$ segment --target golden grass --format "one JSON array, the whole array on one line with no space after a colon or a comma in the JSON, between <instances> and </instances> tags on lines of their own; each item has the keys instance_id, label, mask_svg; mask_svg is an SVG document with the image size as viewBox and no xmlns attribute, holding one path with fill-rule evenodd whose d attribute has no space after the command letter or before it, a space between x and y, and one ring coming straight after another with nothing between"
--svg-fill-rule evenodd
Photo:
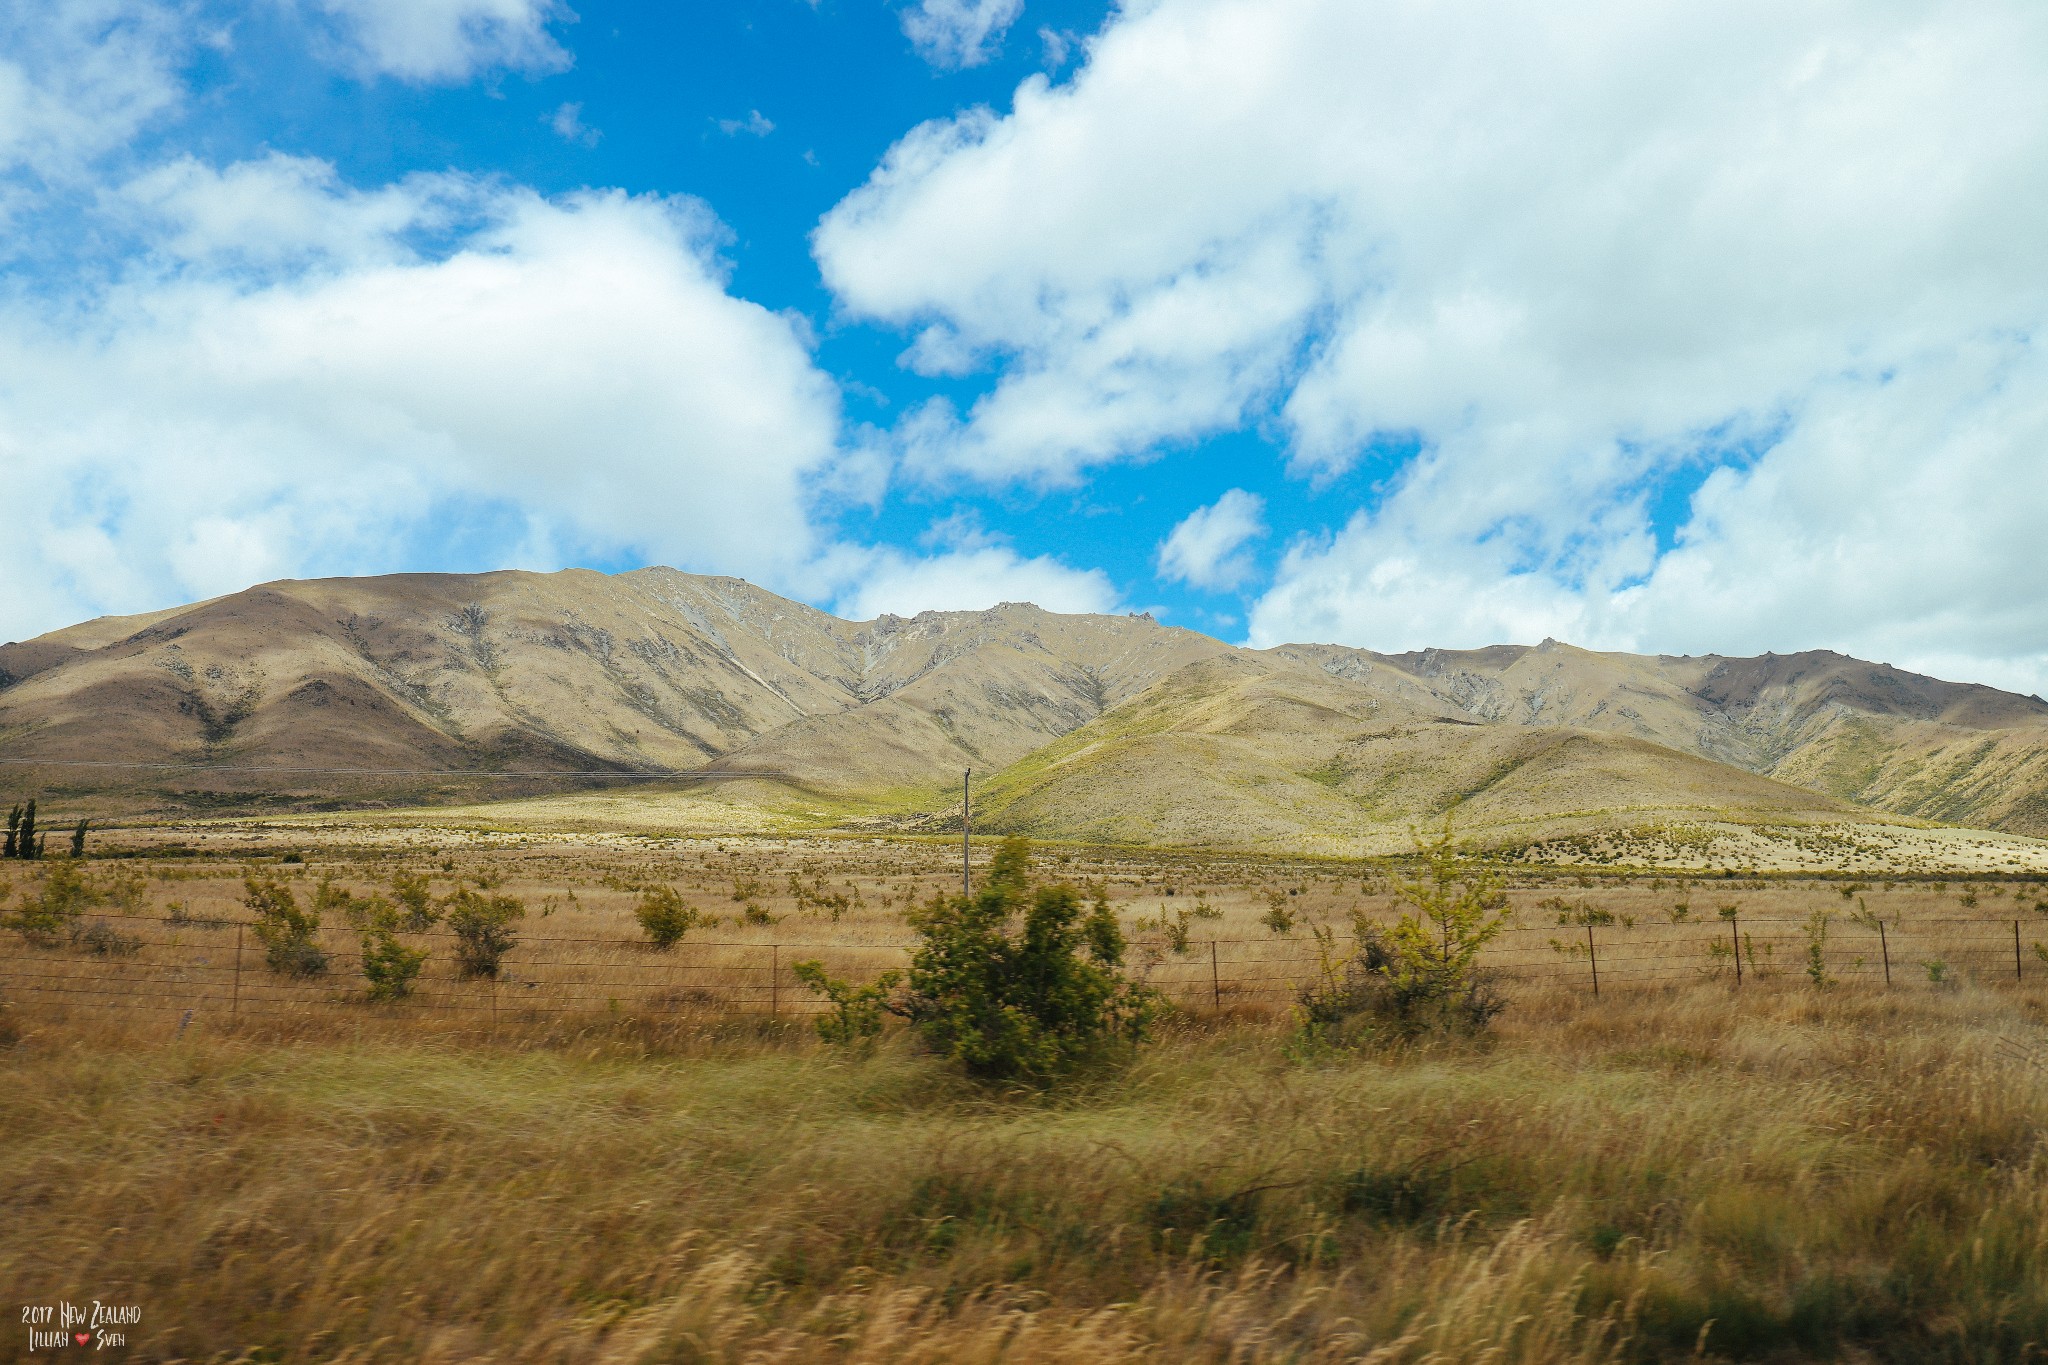
<instances>
[{"instance_id":1,"label":"golden grass","mask_svg":"<svg viewBox=\"0 0 2048 1365\"><path fill-rule=\"evenodd\" d=\"M309 842L305 829L184 833L199 855L93 859L94 877L132 871L144 879L137 920L113 925L146 941L132 958L90 957L67 946L40 952L0 934L0 992L75 991L209 1016L239 994L241 1011L363 1011L356 941L340 923L322 931L337 970L318 982L289 982L263 971L259 946L244 936L240 987L234 985L234 922L246 919L241 880L248 866L290 878L303 900L324 877L359 896L383 891L399 867L432 874L437 893L480 880L528 906L504 983L458 981L445 933L410 939L431 952L418 996L403 1008L480 1020L532 1011L557 1016L618 1012L795 1012L816 1005L788 973L792 961L820 957L835 974L861 979L902 963L909 943L903 908L958 886L958 846L947 841L796 838L758 840L602 837L451 839L443 831L412 831L387 842ZM2023 972L2048 976L2033 946L2048 941L2048 883L2032 878L1898 879L1624 876L1584 869L1513 868L1508 878L1517 923L1488 956L1493 966L1589 992L1583 929L1562 930L1547 903L1562 898L1612 917L1594 933L1604 982L1733 975L1722 948L1742 944L1746 977L1802 977L1811 914L1830 913L1825 970L1858 990L1882 982L1888 955L1895 985L1926 984L1927 963L1990 982L2013 977L2016 921ZM1354 909L1382 919L1394 914L1396 871L1328 861L1053 847L1040 853L1045 872L1104 887L1133 942L1133 959L1152 982L1192 1009L1283 1014L1316 965L1309 924L1346 925ZM669 883L720 924L697 930L674 953L650 953L632 913L642 886ZM34 888L36 868L0 865L0 906ZM1175 952L1163 922L1199 906L1215 916L1189 920L1186 950ZM1886 922L1889 941L1847 917L1861 907ZM1278 905L1298 922L1292 934L1276 934L1264 920ZM1739 935L1717 917L1723 906L1737 907Z\"/></svg>"},{"instance_id":2,"label":"golden grass","mask_svg":"<svg viewBox=\"0 0 2048 1365\"><path fill-rule=\"evenodd\" d=\"M1702 982L1589 999L1557 988L1522 991L1492 1043L1298 1058L1280 1027L1185 1028L1055 1097L979 1091L896 1037L864 1057L825 1050L791 1024L622 1020L569 1031L507 1028L495 1044L414 1037L398 1019L238 1027L93 1010L16 1010L20 1039L0 1060L0 1276L24 1303L95 1298L143 1307L136 1358L493 1361L1560 1361L1740 1358L2026 1359L2048 1343L2048 997L2035 988L1823 992L1782 981L1739 993Z\"/></svg>"}]
</instances>

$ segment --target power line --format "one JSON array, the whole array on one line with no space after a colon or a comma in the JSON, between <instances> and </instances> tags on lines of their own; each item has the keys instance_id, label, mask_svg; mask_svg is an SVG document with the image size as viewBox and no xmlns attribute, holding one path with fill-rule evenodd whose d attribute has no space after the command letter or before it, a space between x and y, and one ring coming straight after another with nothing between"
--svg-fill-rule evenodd
<instances>
[{"instance_id":1,"label":"power line","mask_svg":"<svg viewBox=\"0 0 2048 1365\"><path fill-rule=\"evenodd\" d=\"M732 770L669 770L652 772L629 770L535 770L387 769L161 763L146 762L15 759L0 757L0 766L83 768L88 767L207 773L270 773L311 775L432 776L483 778L548 778L593 777L657 780L682 780L742 778L790 780L784 773Z\"/></svg>"}]
</instances>

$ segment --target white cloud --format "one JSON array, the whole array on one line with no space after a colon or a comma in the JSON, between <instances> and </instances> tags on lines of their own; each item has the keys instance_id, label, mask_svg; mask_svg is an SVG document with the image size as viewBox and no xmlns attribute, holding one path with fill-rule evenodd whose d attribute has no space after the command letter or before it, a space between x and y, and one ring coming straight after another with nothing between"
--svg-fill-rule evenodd
<instances>
[{"instance_id":1,"label":"white cloud","mask_svg":"<svg viewBox=\"0 0 2048 1365\"><path fill-rule=\"evenodd\" d=\"M728 118L714 120L720 130L727 137L743 134L758 137L764 137L773 132L776 125L757 109L751 111L746 118Z\"/></svg>"},{"instance_id":2,"label":"white cloud","mask_svg":"<svg viewBox=\"0 0 2048 1365\"><path fill-rule=\"evenodd\" d=\"M595 147L602 136L599 131L584 124L582 120L582 104L577 102L565 102L559 106L548 119L549 125L556 134L565 140L588 147Z\"/></svg>"},{"instance_id":3,"label":"white cloud","mask_svg":"<svg viewBox=\"0 0 2048 1365\"><path fill-rule=\"evenodd\" d=\"M460 81L486 68L501 67L530 71L552 71L567 68L572 59L548 31L552 23L573 17L559 0L309 0L337 22L351 63L369 71L416 82Z\"/></svg>"},{"instance_id":4,"label":"white cloud","mask_svg":"<svg viewBox=\"0 0 2048 1365\"><path fill-rule=\"evenodd\" d=\"M1024 0L922 0L903 11L901 21L904 32L923 59L940 68L963 68L984 64L999 47L1003 36L1022 11Z\"/></svg>"},{"instance_id":5,"label":"white cloud","mask_svg":"<svg viewBox=\"0 0 2048 1365\"><path fill-rule=\"evenodd\" d=\"M428 177L370 193L346 189L320 163L278 157L217 172L183 161L133 186L131 211L158 214L165 250L88 307L43 312L22 301L0 307L0 467L36 473L14 482L0 573L16 589L0 600L0 637L19 636L105 610L136 610L239 588L254 579L300 573L381 571L436 552L465 527L486 521L541 563L588 551L635 555L783 583L807 582L822 543L809 518L810 483L831 468L838 431L837 397L792 321L728 294L711 246L718 227L700 204L592 192L556 200L452 177ZM429 253L408 243L423 224L454 240Z\"/></svg>"},{"instance_id":6,"label":"white cloud","mask_svg":"<svg viewBox=\"0 0 2048 1365\"><path fill-rule=\"evenodd\" d=\"M1902 580L1944 590L1858 597L1870 567L1843 550L1852 529L1892 525L1885 489L1914 487L1937 508L2039 506L2038 435L1981 357L2048 327L2048 133L2048 9L2020 0L1931 8L1894 3L1504 3L1478 24L1461 7L1352 0L1155 0L1113 18L1070 83L1027 80L1005 117L980 110L913 130L815 235L818 262L848 311L916 331L912 361L936 370L995 369L994 387L963 414L931 407L898 433L916 466L994 480L1072 481L1093 465L1274 417L1300 472L1330 475L1388 437L1423 450L1332 538L1295 547L1253 621L1255 636L1453 644L1551 634L1694 648L1733 647L1722 635L1917 641L1924 656L2031 659L2048 649L2048 621L1992 606L2000 587L2038 576L2037 554L2008 537L1969 551L1902 527L1888 548ZM1660 559L1645 510L1663 479L1728 447L1776 443L1753 472L1710 481L1682 547ZM1861 431L1854 464L1827 455L1826 422ZM1821 470L1858 472L1820 497Z\"/></svg>"},{"instance_id":7,"label":"white cloud","mask_svg":"<svg viewBox=\"0 0 2048 1365\"><path fill-rule=\"evenodd\" d=\"M1157 563L1162 577L1213 591L1231 591L1242 585L1254 573L1254 566L1244 550L1249 541L1265 533L1263 498L1240 489L1231 489L1212 505L1199 508L1175 526L1158 550Z\"/></svg>"},{"instance_id":8,"label":"white cloud","mask_svg":"<svg viewBox=\"0 0 2048 1365\"><path fill-rule=\"evenodd\" d=\"M479 183L457 176L420 176L376 191L360 192L344 187L330 162L274 153L219 169L185 156L158 165L124 184L109 205L159 256L210 270L300 268L316 260L332 265L393 264L412 259L405 235L416 229L447 229L457 219L478 212L489 195Z\"/></svg>"},{"instance_id":9,"label":"white cloud","mask_svg":"<svg viewBox=\"0 0 2048 1365\"><path fill-rule=\"evenodd\" d=\"M1006 545L972 544L916 559L888 549L872 552L857 583L841 595L834 609L851 620L871 619L885 612L909 616L924 610L982 610L1007 601L1030 602L1050 611L1104 613L1120 610L1118 594L1101 570L1074 568L1051 556L1023 557Z\"/></svg>"},{"instance_id":10,"label":"white cloud","mask_svg":"<svg viewBox=\"0 0 2048 1365\"><path fill-rule=\"evenodd\" d=\"M45 185L73 183L92 160L127 143L144 125L179 104L185 93L176 71L190 27L189 20L154 0L40 0L36 3L0 5L0 175L27 170Z\"/></svg>"},{"instance_id":11,"label":"white cloud","mask_svg":"<svg viewBox=\"0 0 2048 1365\"><path fill-rule=\"evenodd\" d=\"M2039 452L2048 448L2048 348L2035 339L2008 336L1924 355L1875 385L1850 375L1821 386L1796 409L1787 436L1747 469L1721 468L1701 485L1679 543L1660 557L1628 504L1613 503L1606 521L1589 519L1576 576L1516 562L1522 549L1508 536L1472 543L1413 515L1434 505L1428 496L1394 498L1390 515L1359 517L1335 539L1296 545L1251 620L1252 640L1351 639L1390 649L1562 637L1605 649L1737 654L1825 647L1941 676L2048 694L2048 601L2038 592L2040 527L2048 523L2048 486Z\"/></svg>"}]
</instances>

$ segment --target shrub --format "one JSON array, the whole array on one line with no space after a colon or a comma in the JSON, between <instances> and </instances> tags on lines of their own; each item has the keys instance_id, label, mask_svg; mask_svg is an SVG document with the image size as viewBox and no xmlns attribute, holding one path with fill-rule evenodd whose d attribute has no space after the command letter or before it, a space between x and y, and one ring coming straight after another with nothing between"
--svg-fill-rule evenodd
<instances>
[{"instance_id":1,"label":"shrub","mask_svg":"<svg viewBox=\"0 0 2048 1365\"><path fill-rule=\"evenodd\" d=\"M499 895L486 896L469 888L458 889L442 901L443 918L457 938L456 956L459 973L465 978L498 977L504 956L516 946L517 934L512 923L525 915L523 904L514 897Z\"/></svg>"},{"instance_id":2,"label":"shrub","mask_svg":"<svg viewBox=\"0 0 2048 1365\"><path fill-rule=\"evenodd\" d=\"M18 933L31 944L45 948L58 946L67 934L73 933L77 921L86 909L105 903L105 893L89 881L80 867L70 862L51 862L32 896L26 895L20 908L0 918L0 924Z\"/></svg>"},{"instance_id":3,"label":"shrub","mask_svg":"<svg viewBox=\"0 0 2048 1365\"><path fill-rule=\"evenodd\" d=\"M392 890L406 914L404 928L413 932L424 932L439 921L440 915L433 903L431 892L431 879L423 874L416 874L400 868L391 877Z\"/></svg>"},{"instance_id":4,"label":"shrub","mask_svg":"<svg viewBox=\"0 0 2048 1365\"><path fill-rule=\"evenodd\" d=\"M1089 908L1072 885L1033 883L1028 840L1005 839L980 892L972 898L944 895L906 917L918 939L899 995L894 980L868 988L851 987L816 972L806 978L840 1007L826 1027L865 1028L872 1017L862 989L873 990L878 1008L908 1019L928 1044L959 1062L976 1078L1045 1081L1119 1041L1138 1041L1152 1012L1153 996L1122 971L1125 942L1104 895L1098 892Z\"/></svg>"},{"instance_id":5,"label":"shrub","mask_svg":"<svg viewBox=\"0 0 2048 1365\"><path fill-rule=\"evenodd\" d=\"M1830 916L1825 910L1816 910L1808 918L1805 925L1805 932L1807 940L1807 974L1815 987L1824 988L1834 983L1827 970L1825 952Z\"/></svg>"},{"instance_id":6,"label":"shrub","mask_svg":"<svg viewBox=\"0 0 2048 1365\"><path fill-rule=\"evenodd\" d=\"M1285 893L1273 887L1265 892L1268 909L1259 922L1275 935L1291 934L1297 923L1296 917L1288 906Z\"/></svg>"},{"instance_id":7,"label":"shrub","mask_svg":"<svg viewBox=\"0 0 2048 1365\"><path fill-rule=\"evenodd\" d=\"M321 922L327 922L338 915L341 920L359 933L365 929L369 916L376 904L389 905L380 898L361 899L345 889L334 885L331 876L323 876L315 890L312 903L314 916Z\"/></svg>"},{"instance_id":8,"label":"shrub","mask_svg":"<svg viewBox=\"0 0 2048 1365\"><path fill-rule=\"evenodd\" d=\"M104 919L96 919L84 927L74 926L70 934L74 946L99 956L132 956L138 953L144 943L139 936L117 930Z\"/></svg>"},{"instance_id":9,"label":"shrub","mask_svg":"<svg viewBox=\"0 0 2048 1365\"><path fill-rule=\"evenodd\" d=\"M818 1017L816 1024L820 1037L830 1044L852 1044L872 1039L882 1032L885 1016L890 1010L890 997L904 974L896 970L884 972L873 984L857 986L828 977L820 961L806 960L793 964L792 971L799 981L828 998L833 1006L832 1012Z\"/></svg>"},{"instance_id":10,"label":"shrub","mask_svg":"<svg viewBox=\"0 0 2048 1365\"><path fill-rule=\"evenodd\" d=\"M361 967L369 986L369 997L374 1000L402 1000L411 993L429 955L427 950L408 948L398 941L397 933L404 923L399 910L383 897L374 897L365 902L358 923L361 940Z\"/></svg>"},{"instance_id":11,"label":"shrub","mask_svg":"<svg viewBox=\"0 0 2048 1365\"><path fill-rule=\"evenodd\" d=\"M694 907L688 904L673 886L658 885L643 892L634 914L655 949L662 951L672 949L692 929L709 921Z\"/></svg>"},{"instance_id":12,"label":"shrub","mask_svg":"<svg viewBox=\"0 0 2048 1365\"><path fill-rule=\"evenodd\" d=\"M1404 1037L1430 1032L1479 1033L1506 1006L1489 973L1477 966L1478 953L1506 927L1512 914L1496 880L1487 871L1469 869L1456 852L1453 826L1448 816L1438 838L1425 842L1418 836L1415 843L1424 865L1424 877L1398 886L1397 899L1408 907L1390 929L1373 923L1356 911L1352 917L1358 946L1347 955L1337 952L1333 933L1324 925L1313 928L1322 958L1317 980L1299 993L1298 1019L1305 1041L1336 1042L1358 1025L1381 1025Z\"/></svg>"},{"instance_id":13,"label":"shrub","mask_svg":"<svg viewBox=\"0 0 2048 1365\"><path fill-rule=\"evenodd\" d=\"M266 963L271 971L287 976L305 978L326 974L329 958L314 939L321 921L317 910L301 909L289 884L275 875L250 873L245 876L244 902L254 916L253 931L265 948Z\"/></svg>"}]
</instances>

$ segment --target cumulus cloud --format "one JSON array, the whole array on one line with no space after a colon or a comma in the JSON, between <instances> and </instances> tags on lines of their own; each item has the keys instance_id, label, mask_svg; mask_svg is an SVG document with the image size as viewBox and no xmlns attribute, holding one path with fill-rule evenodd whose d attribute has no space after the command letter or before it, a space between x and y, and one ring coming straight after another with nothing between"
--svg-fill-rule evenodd
<instances>
[{"instance_id":1,"label":"cumulus cloud","mask_svg":"<svg viewBox=\"0 0 2048 1365\"><path fill-rule=\"evenodd\" d=\"M349 61L367 71L421 83L463 80L481 70L496 66L532 72L566 69L572 59L549 32L550 24L573 17L560 0L309 0L336 23Z\"/></svg>"},{"instance_id":2,"label":"cumulus cloud","mask_svg":"<svg viewBox=\"0 0 2048 1365\"><path fill-rule=\"evenodd\" d=\"M926 408L901 436L915 466L992 481L1071 482L1093 466L1260 421L1274 421L1298 473L1328 478L1385 445L1420 451L1331 535L1294 546L1253 619L1255 637L1461 644L1552 634L1661 648L1897 642L2001 667L2048 649L2048 622L1990 606L2033 562L2010 537L1961 553L1935 533L1906 533L1887 544L1901 581L1943 584L1941 592L1876 593L1852 535L1892 527L1889 489L1918 489L1925 518L1995 502L2035 517L2044 480L2023 471L2038 436L1996 375L2025 373L2048 307L2048 158L2048 9L2017 0L1953 9L1840 3L1500 4L1481 25L1457 7L1337 0L1156 0L1115 17L1070 82L1026 81L1007 115L976 111L913 130L815 235L819 266L849 312L910 331L914 366L997 376L968 409ZM1654 538L1649 510L1704 463L1726 466L1701 487L1676 545Z\"/></svg>"},{"instance_id":3,"label":"cumulus cloud","mask_svg":"<svg viewBox=\"0 0 2048 1365\"><path fill-rule=\"evenodd\" d=\"M871 619L885 612L910 616L924 610L982 610L1007 601L1030 602L1052 612L1105 613L1120 610L1118 593L1099 569L1077 569L1052 556L1023 557L1006 544L971 544L916 558L888 548L868 553L858 583L840 596L835 610L853 620Z\"/></svg>"},{"instance_id":4,"label":"cumulus cloud","mask_svg":"<svg viewBox=\"0 0 2048 1365\"><path fill-rule=\"evenodd\" d=\"M180 161L130 186L130 211L155 215L163 248L87 307L43 310L21 299L0 307L0 466L35 473L14 483L0 574L21 589L0 602L0 637L20 636L98 611L163 605L290 573L376 571L438 552L453 525L489 521L537 564L592 550L739 573L773 584L801 580L821 544L808 516L808 482L832 462L838 430L837 396L792 320L728 294L714 249L719 227L702 204L597 191L557 199L456 177L425 177L367 193L347 188L321 163L279 157L219 170Z\"/></svg>"},{"instance_id":5,"label":"cumulus cloud","mask_svg":"<svg viewBox=\"0 0 2048 1365\"><path fill-rule=\"evenodd\" d=\"M1024 0L922 0L902 12L902 29L920 55L933 65L943 68L962 68L980 65L993 56L1006 32L1022 11Z\"/></svg>"},{"instance_id":6,"label":"cumulus cloud","mask_svg":"<svg viewBox=\"0 0 2048 1365\"><path fill-rule=\"evenodd\" d=\"M42 0L38 3L0 6L0 177L28 171L41 187L73 183L96 157L126 144L143 127L181 102L184 92L176 70L190 33L189 21L153 0ZM10 201L18 200L21 190L0 188Z\"/></svg>"},{"instance_id":7,"label":"cumulus cloud","mask_svg":"<svg viewBox=\"0 0 2048 1365\"><path fill-rule=\"evenodd\" d=\"M1163 578L1214 591L1233 591L1251 577L1255 569L1245 548L1251 540L1265 533L1263 498L1240 489L1231 489L1211 505L1196 510L1174 527L1157 551L1157 565Z\"/></svg>"}]
</instances>

